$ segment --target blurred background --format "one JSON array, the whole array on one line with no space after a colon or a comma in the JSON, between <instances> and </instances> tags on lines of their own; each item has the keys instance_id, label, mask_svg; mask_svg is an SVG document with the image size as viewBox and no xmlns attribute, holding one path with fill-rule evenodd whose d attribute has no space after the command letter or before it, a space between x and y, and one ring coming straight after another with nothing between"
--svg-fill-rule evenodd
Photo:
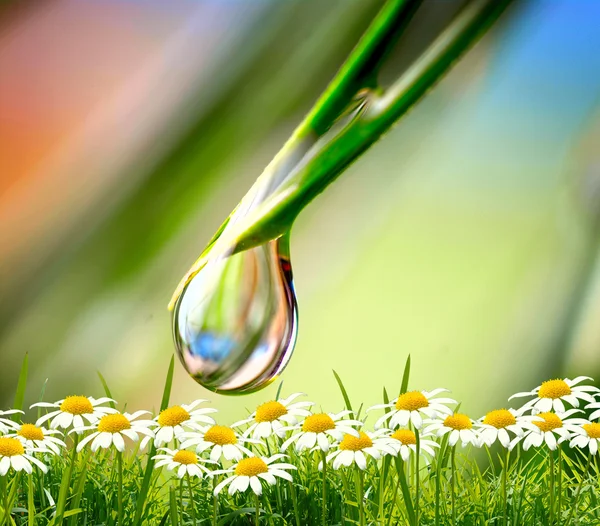
<instances>
[{"instance_id":1,"label":"blurred background","mask_svg":"<svg viewBox=\"0 0 600 526\"><path fill-rule=\"evenodd\" d=\"M310 108L382 4L382 0L168 0L51 0L4 3L0 8L0 392L3 409L11 404L24 354L31 356L27 401L35 402L47 377L46 400L70 394L103 395L96 371L102 371L116 398L132 409L158 407L173 346L167 304L177 283L221 223ZM292 232L292 257L300 311L300 329L296 352L283 377L283 393L303 391L329 411L341 409L342 400L330 370L339 372L354 402L380 403L382 386L396 394L408 353L412 358L411 388L449 387L473 416L554 375L600 375L600 264L597 259L600 217L600 4L594 0L528 0L511 7L493 29L414 110L301 214ZM384 72L391 79L416 56L461 5L457 0L426 1ZM244 416L246 409L274 396L276 386L243 398L222 397L202 389L176 364L173 402L209 397L223 412L223 421Z\"/></svg>"}]
</instances>

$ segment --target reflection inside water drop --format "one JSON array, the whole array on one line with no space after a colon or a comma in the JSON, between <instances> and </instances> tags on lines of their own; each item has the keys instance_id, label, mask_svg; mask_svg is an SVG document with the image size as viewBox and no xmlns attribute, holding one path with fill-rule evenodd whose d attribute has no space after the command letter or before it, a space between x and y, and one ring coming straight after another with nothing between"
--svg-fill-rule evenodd
<instances>
[{"instance_id":1,"label":"reflection inside water drop","mask_svg":"<svg viewBox=\"0 0 600 526\"><path fill-rule=\"evenodd\" d=\"M228 256L211 259L189 282L178 299L173 312L173 325L176 348L182 363L191 376L206 388L223 393L245 393L262 388L276 378L288 362L295 343L297 323L297 309L289 257L289 237L285 236L267 244Z\"/></svg>"}]
</instances>

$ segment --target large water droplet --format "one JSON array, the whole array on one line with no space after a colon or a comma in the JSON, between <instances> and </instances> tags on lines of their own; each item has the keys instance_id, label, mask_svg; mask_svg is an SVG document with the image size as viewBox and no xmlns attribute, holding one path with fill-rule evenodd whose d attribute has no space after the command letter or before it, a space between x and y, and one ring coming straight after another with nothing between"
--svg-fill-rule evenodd
<instances>
[{"instance_id":1,"label":"large water droplet","mask_svg":"<svg viewBox=\"0 0 600 526\"><path fill-rule=\"evenodd\" d=\"M176 302L173 314L173 325L176 347L182 363L191 376L200 384L215 392L235 394L258 390L274 380L286 366L294 347L297 328L297 308L293 285L289 253L289 235L232 255L224 255L210 259L187 284Z\"/></svg>"}]
</instances>

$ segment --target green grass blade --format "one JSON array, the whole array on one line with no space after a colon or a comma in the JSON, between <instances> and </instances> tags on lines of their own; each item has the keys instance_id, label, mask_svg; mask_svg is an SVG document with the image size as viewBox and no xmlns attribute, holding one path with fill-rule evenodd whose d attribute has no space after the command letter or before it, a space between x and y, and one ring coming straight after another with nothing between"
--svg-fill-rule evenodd
<instances>
[{"instance_id":1,"label":"green grass blade","mask_svg":"<svg viewBox=\"0 0 600 526\"><path fill-rule=\"evenodd\" d=\"M406 393L408 389L409 378L410 374L411 358L410 354L409 354L406 361L402 379L400 391L400 394Z\"/></svg>"},{"instance_id":2,"label":"green grass blade","mask_svg":"<svg viewBox=\"0 0 600 526\"><path fill-rule=\"evenodd\" d=\"M20 372L14 401L13 408L18 410L22 410L24 401L27 380L28 372L28 353L26 353L23 360L22 365ZM18 421L20 418L19 414L15 414L12 418L14 421Z\"/></svg>"},{"instance_id":3,"label":"green grass blade","mask_svg":"<svg viewBox=\"0 0 600 526\"><path fill-rule=\"evenodd\" d=\"M174 372L174 354L171 358L163 392L163 395L160 408L161 411L166 410L169 404Z\"/></svg>"},{"instance_id":4,"label":"green grass blade","mask_svg":"<svg viewBox=\"0 0 600 526\"><path fill-rule=\"evenodd\" d=\"M282 380L279 384L276 394L275 400L279 400L280 398L281 391L283 386L283 382Z\"/></svg>"},{"instance_id":5,"label":"green grass blade","mask_svg":"<svg viewBox=\"0 0 600 526\"><path fill-rule=\"evenodd\" d=\"M341 379L334 369L332 370L341 392L345 403L346 408L352 412L352 408L349 397Z\"/></svg>"},{"instance_id":6,"label":"green grass blade","mask_svg":"<svg viewBox=\"0 0 600 526\"><path fill-rule=\"evenodd\" d=\"M399 476L400 487L402 492L403 498L406 508L407 514L409 519L409 523L413 525L415 524L415 514L412 501L412 496L411 496L406 476L403 463L400 458L396 458L398 476Z\"/></svg>"},{"instance_id":7,"label":"green grass blade","mask_svg":"<svg viewBox=\"0 0 600 526\"><path fill-rule=\"evenodd\" d=\"M104 378L102 374L98 371L97 373L104 390L106 396L109 398L113 399L113 397L107 383ZM116 404L113 402L108 403L110 404L111 408L116 409Z\"/></svg>"},{"instance_id":8,"label":"green grass blade","mask_svg":"<svg viewBox=\"0 0 600 526\"><path fill-rule=\"evenodd\" d=\"M44 399L46 389L48 381L48 378L46 378L43 383L42 388L40 391L40 396L39 394L38 402L42 402ZM38 420L41 416L42 412L42 408L38 406L37 411L37 418Z\"/></svg>"},{"instance_id":9,"label":"green grass blade","mask_svg":"<svg viewBox=\"0 0 600 526\"><path fill-rule=\"evenodd\" d=\"M175 491L172 486L169 490L170 510L170 514L171 522L172 526L178 526L179 522L177 504L177 500Z\"/></svg>"},{"instance_id":10,"label":"green grass blade","mask_svg":"<svg viewBox=\"0 0 600 526\"><path fill-rule=\"evenodd\" d=\"M156 453L156 449L152 441L142 482L136 504L136 510L133 523L136 526L141 523L143 513L146 499L150 488L154 466L155 463L153 457ZM170 398L174 372L174 354L171 358L165 382L160 409L162 411L168 407Z\"/></svg>"}]
</instances>

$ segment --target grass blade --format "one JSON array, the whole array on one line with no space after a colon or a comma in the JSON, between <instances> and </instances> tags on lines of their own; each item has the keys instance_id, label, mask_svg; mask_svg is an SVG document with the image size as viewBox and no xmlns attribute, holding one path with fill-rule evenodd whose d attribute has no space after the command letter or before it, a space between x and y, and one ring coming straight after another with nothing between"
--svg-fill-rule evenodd
<instances>
[{"instance_id":1,"label":"grass blade","mask_svg":"<svg viewBox=\"0 0 600 526\"><path fill-rule=\"evenodd\" d=\"M151 442L150 450L148 454L148 458L142 482L136 504L136 510L134 518L133 525L137 525L141 523L143 513L146 499L149 491L154 467L154 462L153 457L156 453L156 449L153 442ZM174 354L171 358L165 382L160 409L162 411L168 407L171 393L174 371ZM173 521L173 516L171 518Z\"/></svg>"},{"instance_id":2,"label":"grass blade","mask_svg":"<svg viewBox=\"0 0 600 526\"><path fill-rule=\"evenodd\" d=\"M174 354L171 358L163 392L163 395L160 408L161 411L166 410L169 404L174 372Z\"/></svg>"},{"instance_id":3,"label":"grass blade","mask_svg":"<svg viewBox=\"0 0 600 526\"><path fill-rule=\"evenodd\" d=\"M406 509L410 524L415 524L415 514L412 502L412 499L408 485L404 468L401 458L396 459L397 466L397 470L401 489Z\"/></svg>"},{"instance_id":4,"label":"grass blade","mask_svg":"<svg viewBox=\"0 0 600 526\"><path fill-rule=\"evenodd\" d=\"M408 389L409 378L410 374L411 358L410 354L409 354L406 362L403 374L400 391L400 394L406 393Z\"/></svg>"},{"instance_id":5,"label":"grass blade","mask_svg":"<svg viewBox=\"0 0 600 526\"><path fill-rule=\"evenodd\" d=\"M346 408L352 412L352 408L349 397L341 379L334 369L332 370L341 392L345 403Z\"/></svg>"},{"instance_id":6,"label":"grass blade","mask_svg":"<svg viewBox=\"0 0 600 526\"><path fill-rule=\"evenodd\" d=\"M97 373L104 390L107 397L113 399L113 397L107 383L101 373L98 371ZM110 404L111 408L116 409L116 404L113 402L108 403Z\"/></svg>"},{"instance_id":7,"label":"grass blade","mask_svg":"<svg viewBox=\"0 0 600 526\"><path fill-rule=\"evenodd\" d=\"M27 380L28 372L28 353L26 353L23 360L22 365L20 372L14 401L13 408L18 410L22 410L24 401ZM15 414L12 418L14 421L18 421L20 418L19 414Z\"/></svg>"},{"instance_id":8,"label":"grass blade","mask_svg":"<svg viewBox=\"0 0 600 526\"><path fill-rule=\"evenodd\" d=\"M178 526L179 522L178 514L177 501L175 491L172 486L169 491L170 509L170 514L171 522L172 526Z\"/></svg>"}]
</instances>

